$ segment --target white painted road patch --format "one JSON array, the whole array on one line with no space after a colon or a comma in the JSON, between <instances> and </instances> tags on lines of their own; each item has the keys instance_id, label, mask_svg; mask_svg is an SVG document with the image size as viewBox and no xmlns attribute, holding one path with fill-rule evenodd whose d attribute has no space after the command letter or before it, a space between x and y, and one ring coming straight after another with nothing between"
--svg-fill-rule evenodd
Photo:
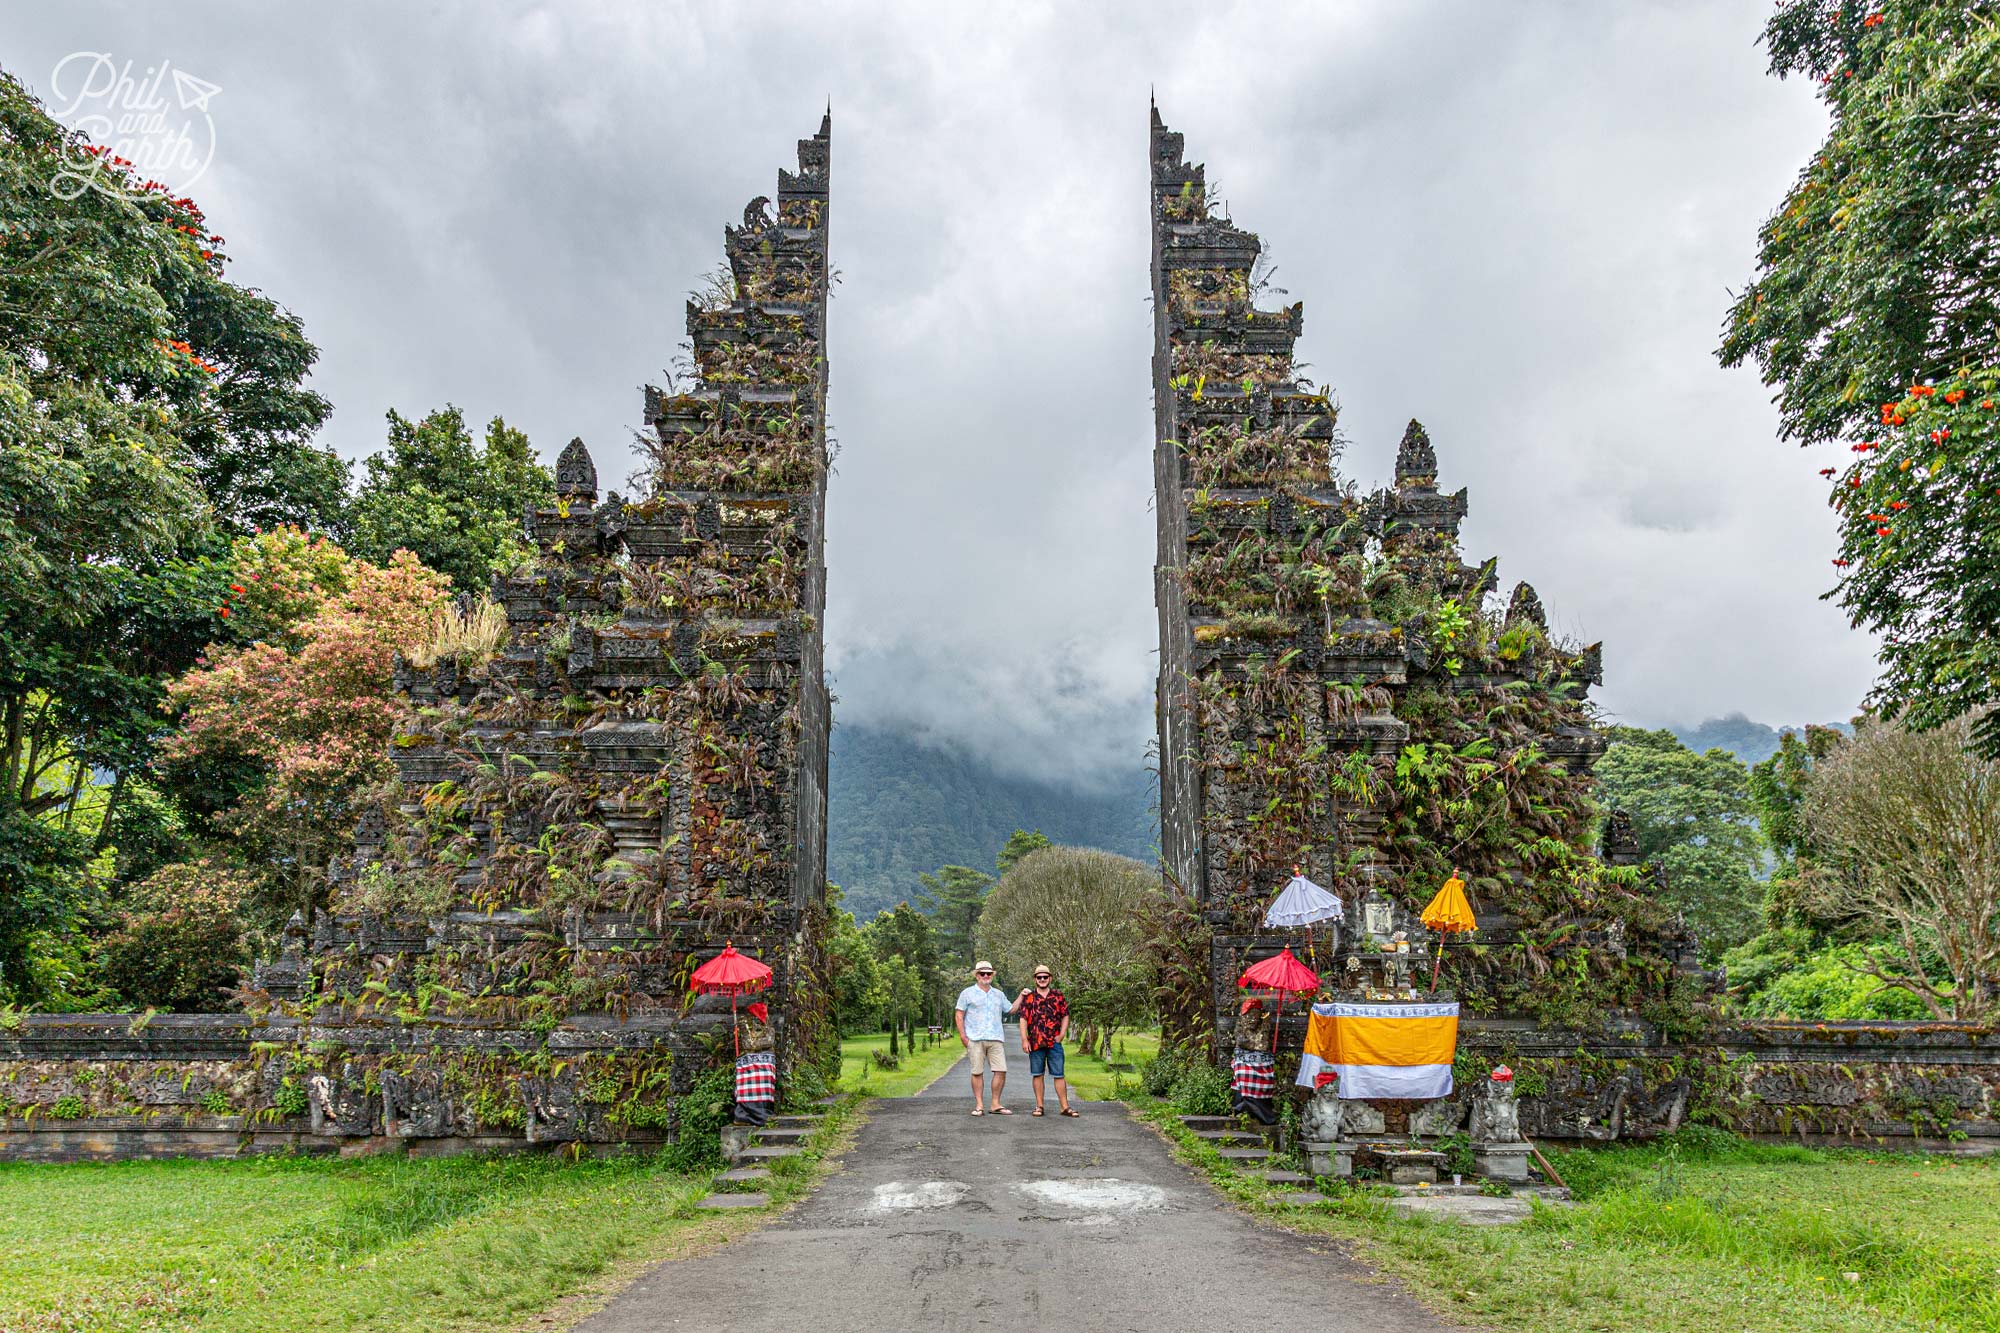
<instances>
[{"instance_id":1,"label":"white painted road patch","mask_svg":"<svg viewBox=\"0 0 2000 1333\"><path fill-rule=\"evenodd\" d=\"M878 1211L901 1211L946 1208L961 1202L970 1192L970 1187L961 1181L904 1182L892 1181L874 1187L873 1208Z\"/></svg>"},{"instance_id":2,"label":"white painted road patch","mask_svg":"<svg viewBox=\"0 0 2000 1333\"><path fill-rule=\"evenodd\" d=\"M1081 1180L1047 1180L1021 1183L1014 1188L1044 1206L1096 1214L1123 1214L1161 1209L1167 1202L1167 1191L1157 1186L1106 1178Z\"/></svg>"}]
</instances>

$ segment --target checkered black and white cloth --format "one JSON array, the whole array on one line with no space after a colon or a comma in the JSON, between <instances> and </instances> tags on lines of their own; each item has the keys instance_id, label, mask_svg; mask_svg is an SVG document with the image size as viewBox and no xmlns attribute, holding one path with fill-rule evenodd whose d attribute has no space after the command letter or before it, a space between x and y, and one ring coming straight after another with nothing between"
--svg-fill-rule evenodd
<instances>
[{"instance_id":1,"label":"checkered black and white cloth","mask_svg":"<svg viewBox=\"0 0 2000 1333\"><path fill-rule=\"evenodd\" d=\"M744 1054L736 1061L734 1099L738 1102L773 1102L777 1096L777 1074L774 1054L768 1052Z\"/></svg>"},{"instance_id":2,"label":"checkered black and white cloth","mask_svg":"<svg viewBox=\"0 0 2000 1333\"><path fill-rule=\"evenodd\" d=\"M1232 1069L1233 1077L1233 1090L1236 1096L1247 1098L1272 1098L1276 1090L1275 1061L1273 1054L1238 1050L1234 1053Z\"/></svg>"}]
</instances>

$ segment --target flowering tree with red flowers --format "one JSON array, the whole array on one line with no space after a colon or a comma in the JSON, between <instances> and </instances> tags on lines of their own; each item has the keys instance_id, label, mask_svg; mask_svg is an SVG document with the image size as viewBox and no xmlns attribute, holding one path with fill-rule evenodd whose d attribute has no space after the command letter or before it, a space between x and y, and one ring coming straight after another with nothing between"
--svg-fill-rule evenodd
<instances>
[{"instance_id":1,"label":"flowering tree with red flowers","mask_svg":"<svg viewBox=\"0 0 2000 1333\"><path fill-rule=\"evenodd\" d=\"M1814 78L1833 117L1826 140L1762 231L1758 275L1731 310L1719 356L1729 366L1753 359L1774 387L1784 434L1842 456L1817 462L1843 520L1835 595L1860 627L1882 634L1885 672L1872 702L1916 726L1934 726L2000 699L2000 437L1993 409L2000 342L2000 28L1980 6L1925 0L1783 0L1765 30L1773 74ZM1990 712L1973 733L1982 752L2000 756L2000 724Z\"/></svg>"},{"instance_id":2,"label":"flowering tree with red flowers","mask_svg":"<svg viewBox=\"0 0 2000 1333\"><path fill-rule=\"evenodd\" d=\"M393 772L386 755L398 706L391 689L394 656L429 637L432 615L448 596L448 581L406 552L397 552L384 567L354 560L345 586L329 594L311 616L282 638L218 650L169 688L170 701L185 711L181 730L162 747L169 759L249 759L261 767L263 778L222 821L250 843L283 881L279 895L290 907L315 908L328 857L351 833L359 792Z\"/></svg>"},{"instance_id":3,"label":"flowering tree with red flowers","mask_svg":"<svg viewBox=\"0 0 2000 1333\"><path fill-rule=\"evenodd\" d=\"M1878 433L1849 447L1851 460L1835 477L1833 502L1842 519L1841 597L1860 623L1882 632L1880 698L1910 726L1928 729L1981 709L1994 699L2000 676L2000 408L2000 369L1955 375L1882 405ZM2000 711L1980 713L1971 732L1976 747L1988 757L2000 752Z\"/></svg>"}]
</instances>

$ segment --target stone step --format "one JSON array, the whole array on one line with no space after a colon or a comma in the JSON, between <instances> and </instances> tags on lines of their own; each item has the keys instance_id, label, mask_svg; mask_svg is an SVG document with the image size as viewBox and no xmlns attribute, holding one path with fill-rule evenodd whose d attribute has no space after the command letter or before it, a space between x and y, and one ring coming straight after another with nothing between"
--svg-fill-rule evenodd
<instances>
[{"instance_id":1,"label":"stone step","mask_svg":"<svg viewBox=\"0 0 2000 1333\"><path fill-rule=\"evenodd\" d=\"M817 1127L821 1122L821 1116L814 1114L812 1115L781 1115L773 1117L770 1122L770 1127L777 1129L801 1129L810 1130Z\"/></svg>"},{"instance_id":2,"label":"stone step","mask_svg":"<svg viewBox=\"0 0 2000 1333\"><path fill-rule=\"evenodd\" d=\"M1274 1168L1263 1173L1262 1177L1265 1182L1272 1185L1310 1185L1312 1177L1298 1172Z\"/></svg>"},{"instance_id":3,"label":"stone step","mask_svg":"<svg viewBox=\"0 0 2000 1333\"><path fill-rule=\"evenodd\" d=\"M796 1147L773 1145L771 1146L753 1146L742 1151L739 1155L739 1160L756 1161L767 1161L798 1156L801 1150Z\"/></svg>"},{"instance_id":4,"label":"stone step","mask_svg":"<svg viewBox=\"0 0 2000 1333\"><path fill-rule=\"evenodd\" d=\"M1225 1160L1236 1162L1256 1162L1268 1160L1272 1155L1269 1149L1257 1148L1225 1148L1218 1151L1218 1155Z\"/></svg>"},{"instance_id":5,"label":"stone step","mask_svg":"<svg viewBox=\"0 0 2000 1333\"><path fill-rule=\"evenodd\" d=\"M1195 1130L1195 1136L1202 1140L1220 1144L1238 1143L1243 1144L1259 1144L1268 1142L1265 1135L1251 1131L1236 1129Z\"/></svg>"},{"instance_id":6,"label":"stone step","mask_svg":"<svg viewBox=\"0 0 2000 1333\"><path fill-rule=\"evenodd\" d=\"M1271 1201L1281 1206L1302 1207L1314 1206L1328 1202L1328 1197L1315 1191L1287 1191L1274 1196Z\"/></svg>"},{"instance_id":7,"label":"stone step","mask_svg":"<svg viewBox=\"0 0 2000 1333\"><path fill-rule=\"evenodd\" d=\"M1188 1115L1180 1117L1181 1123L1188 1128L1197 1131L1241 1128L1241 1123L1236 1116Z\"/></svg>"},{"instance_id":8,"label":"stone step","mask_svg":"<svg viewBox=\"0 0 2000 1333\"><path fill-rule=\"evenodd\" d=\"M715 1179L719 1184L736 1185L752 1183L768 1180L771 1176L770 1169L761 1167L737 1167L719 1174Z\"/></svg>"},{"instance_id":9,"label":"stone step","mask_svg":"<svg viewBox=\"0 0 2000 1333\"><path fill-rule=\"evenodd\" d=\"M770 1201L767 1195L760 1193L721 1193L704 1196L697 1207L707 1210L730 1210L760 1208L768 1205Z\"/></svg>"},{"instance_id":10,"label":"stone step","mask_svg":"<svg viewBox=\"0 0 2000 1333\"><path fill-rule=\"evenodd\" d=\"M776 1145L795 1145L803 1142L812 1131L802 1128L776 1127L766 1127L751 1130L752 1137L755 1142Z\"/></svg>"}]
</instances>

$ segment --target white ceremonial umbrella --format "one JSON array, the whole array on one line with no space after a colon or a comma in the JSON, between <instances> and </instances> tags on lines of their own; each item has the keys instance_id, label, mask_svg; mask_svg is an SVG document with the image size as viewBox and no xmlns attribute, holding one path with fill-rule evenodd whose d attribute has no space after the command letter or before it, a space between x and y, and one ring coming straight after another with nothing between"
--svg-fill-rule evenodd
<instances>
[{"instance_id":1,"label":"white ceremonial umbrella","mask_svg":"<svg viewBox=\"0 0 2000 1333\"><path fill-rule=\"evenodd\" d=\"M1268 908L1263 923L1268 927L1306 927L1320 921L1339 917L1343 910L1339 897L1296 872Z\"/></svg>"}]
</instances>

